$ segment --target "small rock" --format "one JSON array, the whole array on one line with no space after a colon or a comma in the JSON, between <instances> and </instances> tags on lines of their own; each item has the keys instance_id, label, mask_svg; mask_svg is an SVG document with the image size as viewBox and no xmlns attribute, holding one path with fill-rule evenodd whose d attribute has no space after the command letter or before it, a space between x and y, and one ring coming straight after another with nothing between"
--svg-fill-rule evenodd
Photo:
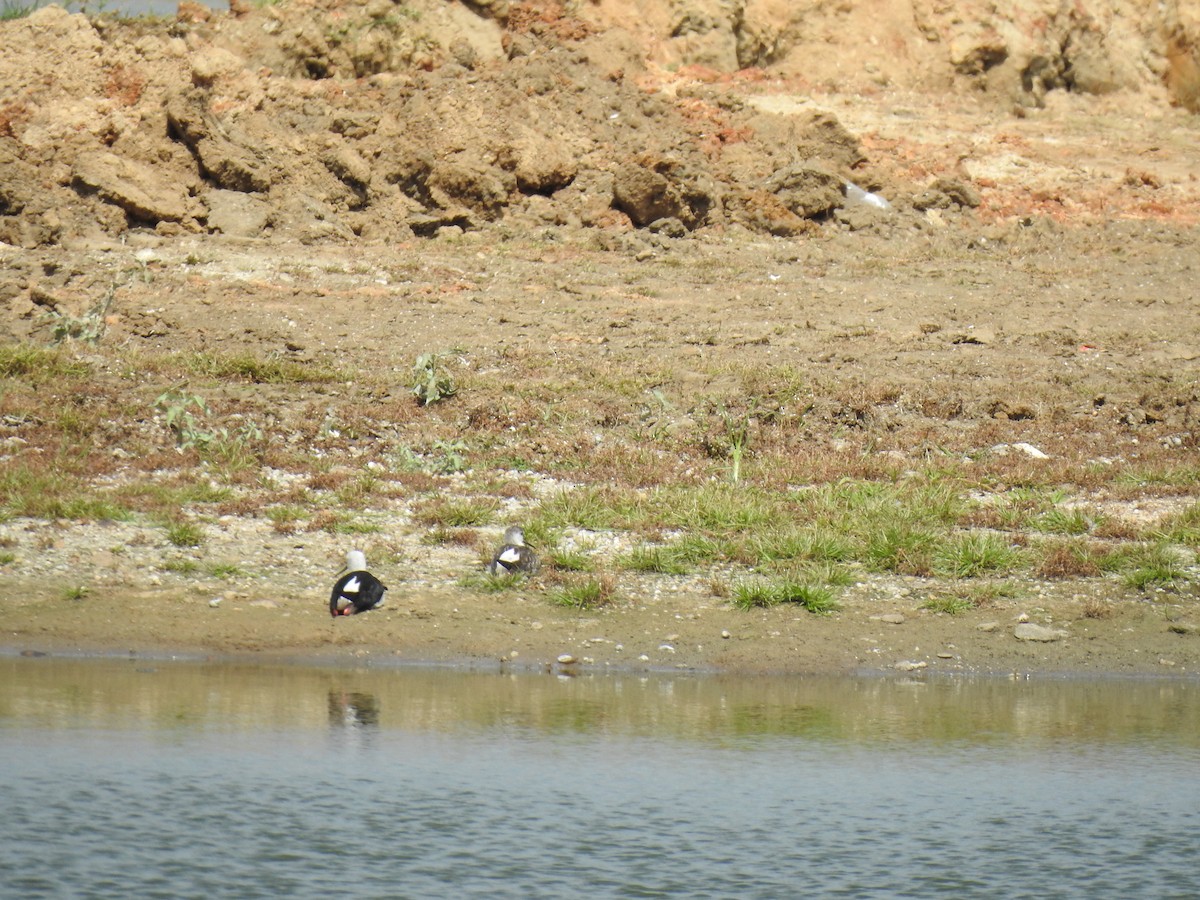
<instances>
[{"instance_id":1,"label":"small rock","mask_svg":"<svg viewBox=\"0 0 1200 900\"><path fill-rule=\"evenodd\" d=\"M571 665L576 664L578 660L572 654L563 654L557 657L557 662L561 665Z\"/></svg>"},{"instance_id":2,"label":"small rock","mask_svg":"<svg viewBox=\"0 0 1200 900\"><path fill-rule=\"evenodd\" d=\"M1025 442L1019 442L1012 445L1013 448L1022 452L1032 458L1042 460L1050 459L1048 455L1033 445Z\"/></svg>"},{"instance_id":3,"label":"small rock","mask_svg":"<svg viewBox=\"0 0 1200 900\"><path fill-rule=\"evenodd\" d=\"M208 605L213 608L219 607L224 597L217 597L210 600Z\"/></svg>"},{"instance_id":4,"label":"small rock","mask_svg":"<svg viewBox=\"0 0 1200 900\"><path fill-rule=\"evenodd\" d=\"M1061 640L1068 636L1068 632L1058 629L1054 629L1039 625L1035 623L1023 622L1014 627L1014 637L1019 640L1037 642L1053 642Z\"/></svg>"},{"instance_id":5,"label":"small rock","mask_svg":"<svg viewBox=\"0 0 1200 900\"><path fill-rule=\"evenodd\" d=\"M987 623L982 623L976 626L976 629L983 632L992 632L997 631L1000 627L1000 623L996 622L985 622Z\"/></svg>"},{"instance_id":6,"label":"small rock","mask_svg":"<svg viewBox=\"0 0 1200 900\"><path fill-rule=\"evenodd\" d=\"M889 624L900 625L904 623L906 619L902 613L894 612L870 617L872 621L878 621Z\"/></svg>"},{"instance_id":7,"label":"small rock","mask_svg":"<svg viewBox=\"0 0 1200 900\"><path fill-rule=\"evenodd\" d=\"M729 639L732 637L731 633L727 630L722 630L720 634L722 639Z\"/></svg>"},{"instance_id":8,"label":"small rock","mask_svg":"<svg viewBox=\"0 0 1200 900\"><path fill-rule=\"evenodd\" d=\"M954 659L954 654L947 652L940 652L936 655L940 659Z\"/></svg>"},{"instance_id":9,"label":"small rock","mask_svg":"<svg viewBox=\"0 0 1200 900\"><path fill-rule=\"evenodd\" d=\"M659 645L658 650L663 652L676 653L675 648L670 644L664 643Z\"/></svg>"},{"instance_id":10,"label":"small rock","mask_svg":"<svg viewBox=\"0 0 1200 900\"><path fill-rule=\"evenodd\" d=\"M896 671L913 671L926 668L928 664L924 661L899 661L892 666Z\"/></svg>"},{"instance_id":11,"label":"small rock","mask_svg":"<svg viewBox=\"0 0 1200 900\"><path fill-rule=\"evenodd\" d=\"M1182 635L1192 635L1197 633L1197 627L1194 623L1175 622L1168 625L1168 630L1174 633Z\"/></svg>"}]
</instances>

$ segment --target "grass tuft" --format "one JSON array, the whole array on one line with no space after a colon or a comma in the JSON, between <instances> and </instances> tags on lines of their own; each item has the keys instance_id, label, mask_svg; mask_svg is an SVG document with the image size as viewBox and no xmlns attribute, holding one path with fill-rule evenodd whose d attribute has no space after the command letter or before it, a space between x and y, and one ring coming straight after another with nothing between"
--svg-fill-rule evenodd
<instances>
[{"instance_id":1,"label":"grass tuft","mask_svg":"<svg viewBox=\"0 0 1200 900\"><path fill-rule=\"evenodd\" d=\"M563 606L584 610L596 609L611 605L615 600L615 585L611 576L603 575L568 582L550 596L553 603Z\"/></svg>"},{"instance_id":2,"label":"grass tuft","mask_svg":"<svg viewBox=\"0 0 1200 900\"><path fill-rule=\"evenodd\" d=\"M1002 572L1011 568L1017 562L1017 553L1003 538L994 534L967 533L953 537L936 548L934 554L934 570L936 574L956 578L971 578L990 573Z\"/></svg>"}]
</instances>

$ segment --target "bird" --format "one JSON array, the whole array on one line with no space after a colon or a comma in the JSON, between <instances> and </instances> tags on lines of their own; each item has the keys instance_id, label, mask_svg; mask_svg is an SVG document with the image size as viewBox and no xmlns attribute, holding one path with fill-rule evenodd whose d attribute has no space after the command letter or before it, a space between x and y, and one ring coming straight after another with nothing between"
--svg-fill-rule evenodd
<instances>
[{"instance_id":1,"label":"bird","mask_svg":"<svg viewBox=\"0 0 1200 900\"><path fill-rule=\"evenodd\" d=\"M487 567L487 573L496 576L502 576L514 574L535 574L540 566L537 555L526 545L523 528L519 526L511 526L504 533L502 544Z\"/></svg>"},{"instance_id":2,"label":"bird","mask_svg":"<svg viewBox=\"0 0 1200 900\"><path fill-rule=\"evenodd\" d=\"M387 589L378 578L366 571L367 566L364 554L358 550L352 550L347 553L345 570L336 581L331 592L329 608L332 617L352 615L381 607Z\"/></svg>"}]
</instances>

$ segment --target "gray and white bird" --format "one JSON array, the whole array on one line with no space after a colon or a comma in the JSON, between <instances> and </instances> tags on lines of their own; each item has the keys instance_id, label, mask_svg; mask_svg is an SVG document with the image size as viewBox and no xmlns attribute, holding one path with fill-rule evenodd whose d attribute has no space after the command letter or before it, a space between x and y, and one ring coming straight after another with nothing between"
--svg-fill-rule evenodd
<instances>
[{"instance_id":1,"label":"gray and white bird","mask_svg":"<svg viewBox=\"0 0 1200 900\"><path fill-rule=\"evenodd\" d=\"M519 526L511 526L504 533L502 544L487 567L487 573L496 576L519 574L534 575L541 568L538 558L534 551L526 545L523 528Z\"/></svg>"},{"instance_id":2,"label":"gray and white bird","mask_svg":"<svg viewBox=\"0 0 1200 900\"><path fill-rule=\"evenodd\" d=\"M329 608L332 617L352 615L381 607L387 589L378 578L366 571L367 567L365 556L360 550L352 550L347 553L345 570L335 583L331 593Z\"/></svg>"}]
</instances>

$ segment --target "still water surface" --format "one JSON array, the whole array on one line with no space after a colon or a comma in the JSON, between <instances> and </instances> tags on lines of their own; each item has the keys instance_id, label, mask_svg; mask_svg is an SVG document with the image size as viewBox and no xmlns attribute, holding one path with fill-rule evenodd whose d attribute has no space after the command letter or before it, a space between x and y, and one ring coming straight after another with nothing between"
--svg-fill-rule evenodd
<instances>
[{"instance_id":1,"label":"still water surface","mask_svg":"<svg viewBox=\"0 0 1200 900\"><path fill-rule=\"evenodd\" d=\"M170 663L0 659L0 895L16 897L801 897L1200 897L1200 685L1189 682L932 681L927 683L856 679L504 675L458 671L271 668Z\"/></svg>"}]
</instances>

